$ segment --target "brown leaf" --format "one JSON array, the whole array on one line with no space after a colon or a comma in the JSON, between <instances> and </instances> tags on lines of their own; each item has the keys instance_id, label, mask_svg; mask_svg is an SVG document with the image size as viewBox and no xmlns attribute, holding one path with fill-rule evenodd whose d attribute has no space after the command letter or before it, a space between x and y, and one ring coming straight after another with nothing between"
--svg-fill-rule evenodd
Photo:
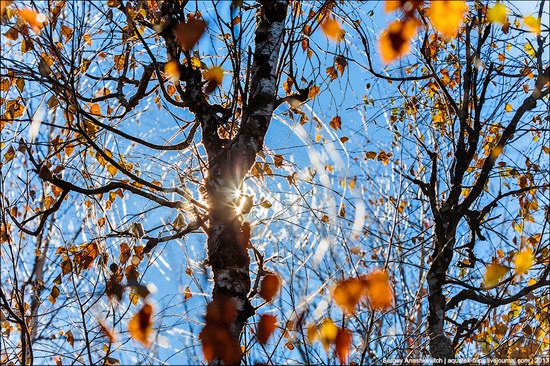
<instances>
[{"instance_id":1,"label":"brown leaf","mask_svg":"<svg viewBox=\"0 0 550 366\"><path fill-rule=\"evenodd\" d=\"M272 301L279 291L281 286L281 280L278 275L274 273L268 272L262 279L259 291L259 295L268 302Z\"/></svg>"},{"instance_id":2,"label":"brown leaf","mask_svg":"<svg viewBox=\"0 0 550 366\"><path fill-rule=\"evenodd\" d=\"M339 116L334 116L329 123L329 125L332 129L336 130L340 130L341 128L341 117Z\"/></svg>"},{"instance_id":3,"label":"brown leaf","mask_svg":"<svg viewBox=\"0 0 550 366\"><path fill-rule=\"evenodd\" d=\"M191 19L186 22L180 22L174 27L173 32L176 38L176 41L184 51L188 51L192 49L196 44L199 40L203 34L206 28L206 21L199 19Z\"/></svg>"},{"instance_id":4,"label":"brown leaf","mask_svg":"<svg viewBox=\"0 0 550 366\"><path fill-rule=\"evenodd\" d=\"M141 310L132 317L128 323L128 327L131 337L142 343L144 346L149 347L150 343L149 339L153 329L152 314L153 316L153 307L149 304L144 304Z\"/></svg>"},{"instance_id":5,"label":"brown leaf","mask_svg":"<svg viewBox=\"0 0 550 366\"><path fill-rule=\"evenodd\" d=\"M345 365L349 363L347 363L347 358L349 354L353 336L350 330L344 329L339 329L335 342L335 352L339 360L341 365Z\"/></svg>"},{"instance_id":6,"label":"brown leaf","mask_svg":"<svg viewBox=\"0 0 550 366\"><path fill-rule=\"evenodd\" d=\"M276 328L276 324L277 320L275 315L263 314L262 315L258 324L258 328L256 336L261 344L266 344L269 338Z\"/></svg>"}]
</instances>

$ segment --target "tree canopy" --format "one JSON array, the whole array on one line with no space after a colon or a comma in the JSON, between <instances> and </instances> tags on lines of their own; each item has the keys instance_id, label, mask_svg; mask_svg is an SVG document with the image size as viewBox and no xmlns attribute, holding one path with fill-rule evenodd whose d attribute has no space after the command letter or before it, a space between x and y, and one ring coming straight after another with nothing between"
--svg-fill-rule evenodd
<instances>
[{"instance_id":1,"label":"tree canopy","mask_svg":"<svg viewBox=\"0 0 550 366\"><path fill-rule=\"evenodd\" d=\"M176 0L1 0L0 121L1 141L0 304L1 364L371 364L426 363L436 359L459 361L524 360L533 364L548 362L550 320L549 189L550 119L549 2L387 0L383 2L266 0L200 1Z\"/></svg>"}]
</instances>

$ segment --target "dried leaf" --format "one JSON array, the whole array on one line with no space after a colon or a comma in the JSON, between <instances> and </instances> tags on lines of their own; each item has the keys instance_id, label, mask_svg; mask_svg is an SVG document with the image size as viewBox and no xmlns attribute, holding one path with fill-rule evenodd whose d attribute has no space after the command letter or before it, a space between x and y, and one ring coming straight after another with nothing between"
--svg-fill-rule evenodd
<instances>
[{"instance_id":1,"label":"dried leaf","mask_svg":"<svg viewBox=\"0 0 550 366\"><path fill-rule=\"evenodd\" d=\"M269 302L272 301L279 291L281 286L281 280L279 276L274 273L269 272L264 275L261 281L260 285L259 294L262 298Z\"/></svg>"},{"instance_id":2,"label":"dried leaf","mask_svg":"<svg viewBox=\"0 0 550 366\"><path fill-rule=\"evenodd\" d=\"M339 329L335 342L335 352L339 360L341 365L348 365L347 359L350 351L353 336L351 331L346 329Z\"/></svg>"},{"instance_id":3,"label":"dried leaf","mask_svg":"<svg viewBox=\"0 0 550 366\"><path fill-rule=\"evenodd\" d=\"M379 43L381 57L384 62L388 63L409 53L411 39L416 35L417 20L412 20L402 21L398 20L391 23L386 31L381 35Z\"/></svg>"},{"instance_id":4,"label":"dried leaf","mask_svg":"<svg viewBox=\"0 0 550 366\"><path fill-rule=\"evenodd\" d=\"M188 51L192 49L196 44L204 33L206 29L206 21L199 19L190 19L186 22L181 22L174 27L173 32L176 38L176 41L184 51Z\"/></svg>"},{"instance_id":5,"label":"dried leaf","mask_svg":"<svg viewBox=\"0 0 550 366\"><path fill-rule=\"evenodd\" d=\"M329 125L332 129L336 130L340 130L341 128L341 117L339 116L334 116L329 123Z\"/></svg>"},{"instance_id":6,"label":"dried leaf","mask_svg":"<svg viewBox=\"0 0 550 366\"><path fill-rule=\"evenodd\" d=\"M262 315L258 324L258 328L256 336L261 344L266 344L269 338L276 328L276 324L277 320L275 315L263 314Z\"/></svg>"},{"instance_id":7,"label":"dried leaf","mask_svg":"<svg viewBox=\"0 0 550 366\"><path fill-rule=\"evenodd\" d=\"M144 304L141 310L134 315L130 320L128 324L128 327L131 337L143 344L145 347L149 347L150 343L150 336L153 330L153 321L152 323L153 307L149 304Z\"/></svg>"}]
</instances>

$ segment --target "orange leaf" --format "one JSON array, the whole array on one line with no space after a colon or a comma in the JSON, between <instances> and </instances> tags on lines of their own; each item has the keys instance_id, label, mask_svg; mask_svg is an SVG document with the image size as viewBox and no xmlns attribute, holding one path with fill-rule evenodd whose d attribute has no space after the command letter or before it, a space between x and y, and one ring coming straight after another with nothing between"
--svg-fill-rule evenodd
<instances>
[{"instance_id":1,"label":"orange leaf","mask_svg":"<svg viewBox=\"0 0 550 366\"><path fill-rule=\"evenodd\" d=\"M435 29L447 37L454 37L462 24L465 13L468 8L465 1L438 0L440 1L432 1L431 6L428 13L431 21Z\"/></svg>"},{"instance_id":2,"label":"orange leaf","mask_svg":"<svg viewBox=\"0 0 550 366\"><path fill-rule=\"evenodd\" d=\"M345 33L345 31L341 29L339 22L336 19L332 18L328 18L321 24L321 28L325 35L330 39L336 42L337 42L341 41L344 37Z\"/></svg>"},{"instance_id":3,"label":"orange leaf","mask_svg":"<svg viewBox=\"0 0 550 366\"><path fill-rule=\"evenodd\" d=\"M147 347L151 344L149 339L153 329L152 317L153 311L153 307L149 304L145 304L140 311L133 316L128 323L128 327L131 337L142 343L143 345Z\"/></svg>"},{"instance_id":4,"label":"orange leaf","mask_svg":"<svg viewBox=\"0 0 550 366\"><path fill-rule=\"evenodd\" d=\"M371 273L365 277L366 286L367 292L367 297L372 308L377 310L381 310L389 308L393 305L393 292L390 284L388 274L384 271L380 270L376 270Z\"/></svg>"},{"instance_id":5,"label":"orange leaf","mask_svg":"<svg viewBox=\"0 0 550 366\"><path fill-rule=\"evenodd\" d=\"M358 304L361 298L365 294L365 290L363 282L359 279L354 278L338 282L336 286L333 291L333 298L338 305L347 313L354 313L356 305Z\"/></svg>"},{"instance_id":6,"label":"orange leaf","mask_svg":"<svg viewBox=\"0 0 550 366\"><path fill-rule=\"evenodd\" d=\"M335 351L341 365L347 364L347 357L348 357L352 341L352 334L350 330L344 329L339 329L336 339L335 344Z\"/></svg>"},{"instance_id":7,"label":"orange leaf","mask_svg":"<svg viewBox=\"0 0 550 366\"><path fill-rule=\"evenodd\" d=\"M281 286L281 279L277 274L269 272L263 277L260 285L259 294L261 297L267 301L272 301L279 291Z\"/></svg>"},{"instance_id":8,"label":"orange leaf","mask_svg":"<svg viewBox=\"0 0 550 366\"><path fill-rule=\"evenodd\" d=\"M37 12L31 9L22 9L17 11L18 15L25 21L28 23L35 33L40 33L46 18L43 14Z\"/></svg>"},{"instance_id":9,"label":"orange leaf","mask_svg":"<svg viewBox=\"0 0 550 366\"><path fill-rule=\"evenodd\" d=\"M186 22L182 22L175 26L173 32L176 38L176 42L180 45L183 50L186 51L191 50L196 44L199 40L203 34L206 28L206 23L204 20L196 19L191 19Z\"/></svg>"},{"instance_id":10,"label":"orange leaf","mask_svg":"<svg viewBox=\"0 0 550 366\"><path fill-rule=\"evenodd\" d=\"M275 316L267 314L262 314L262 315L258 324L258 328L256 336L261 344L266 344L269 338L276 328L276 324L277 320Z\"/></svg>"},{"instance_id":11,"label":"orange leaf","mask_svg":"<svg viewBox=\"0 0 550 366\"><path fill-rule=\"evenodd\" d=\"M329 123L329 125L332 129L337 130L341 129L341 117L339 116L334 116Z\"/></svg>"},{"instance_id":12,"label":"orange leaf","mask_svg":"<svg viewBox=\"0 0 550 366\"><path fill-rule=\"evenodd\" d=\"M381 36L379 45L382 59L386 63L388 63L407 54L410 49L410 40L415 36L416 32L417 20L409 20L407 21L396 21L390 24L388 28Z\"/></svg>"}]
</instances>

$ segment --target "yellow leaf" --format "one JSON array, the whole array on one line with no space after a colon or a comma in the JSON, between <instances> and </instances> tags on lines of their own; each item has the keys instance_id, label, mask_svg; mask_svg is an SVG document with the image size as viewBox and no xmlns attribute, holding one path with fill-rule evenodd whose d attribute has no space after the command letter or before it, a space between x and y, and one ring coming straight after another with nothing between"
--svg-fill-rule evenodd
<instances>
[{"instance_id":1,"label":"yellow leaf","mask_svg":"<svg viewBox=\"0 0 550 366\"><path fill-rule=\"evenodd\" d=\"M180 77L179 64L177 61L170 61L165 64L164 71L173 82L179 81Z\"/></svg>"},{"instance_id":2,"label":"yellow leaf","mask_svg":"<svg viewBox=\"0 0 550 366\"><path fill-rule=\"evenodd\" d=\"M435 29L447 37L454 37L462 24L464 17L464 15L468 8L465 1L438 0L440 1L432 1L428 14Z\"/></svg>"},{"instance_id":3,"label":"yellow leaf","mask_svg":"<svg viewBox=\"0 0 550 366\"><path fill-rule=\"evenodd\" d=\"M388 274L384 271L380 270L376 270L365 277L366 285L367 297L372 308L378 310L383 310L389 308L393 305L393 291L390 284Z\"/></svg>"},{"instance_id":4,"label":"yellow leaf","mask_svg":"<svg viewBox=\"0 0 550 366\"><path fill-rule=\"evenodd\" d=\"M5 162L3 163L6 163L12 160L15 156L15 149L11 146L10 146L4 155Z\"/></svg>"},{"instance_id":5,"label":"yellow leaf","mask_svg":"<svg viewBox=\"0 0 550 366\"><path fill-rule=\"evenodd\" d=\"M91 36L87 33L83 35L83 38L86 43L88 46L92 46L92 40Z\"/></svg>"},{"instance_id":6,"label":"yellow leaf","mask_svg":"<svg viewBox=\"0 0 550 366\"><path fill-rule=\"evenodd\" d=\"M531 249L527 248L517 254L514 260L515 272L517 274L523 274L527 272L533 265L534 261L534 255Z\"/></svg>"},{"instance_id":7,"label":"yellow leaf","mask_svg":"<svg viewBox=\"0 0 550 366\"><path fill-rule=\"evenodd\" d=\"M322 343L325 350L328 351L330 344L335 342L338 334L338 327L334 323L331 318L326 318L321 325L317 333L317 336Z\"/></svg>"},{"instance_id":8,"label":"yellow leaf","mask_svg":"<svg viewBox=\"0 0 550 366\"><path fill-rule=\"evenodd\" d=\"M317 337L317 328L315 324L310 324L307 328L307 339L310 344L312 344L315 340Z\"/></svg>"},{"instance_id":9,"label":"yellow leaf","mask_svg":"<svg viewBox=\"0 0 550 366\"><path fill-rule=\"evenodd\" d=\"M529 31L537 35L537 36L540 35L541 29L541 23L540 18L537 18L533 16L528 16L523 18L523 21L525 25L529 28Z\"/></svg>"},{"instance_id":10,"label":"yellow leaf","mask_svg":"<svg viewBox=\"0 0 550 366\"><path fill-rule=\"evenodd\" d=\"M133 316L128 323L128 327L131 337L142 343L144 346L148 347L150 343L150 339L149 339L153 329L152 317L153 309L150 304L145 304L140 311Z\"/></svg>"},{"instance_id":11,"label":"yellow leaf","mask_svg":"<svg viewBox=\"0 0 550 366\"><path fill-rule=\"evenodd\" d=\"M506 112L511 112L513 109L512 105L510 104L506 104L505 108Z\"/></svg>"},{"instance_id":12,"label":"yellow leaf","mask_svg":"<svg viewBox=\"0 0 550 366\"><path fill-rule=\"evenodd\" d=\"M107 167L107 169L112 176L115 177L117 175L118 171L117 167L114 166L110 164L108 164Z\"/></svg>"},{"instance_id":13,"label":"yellow leaf","mask_svg":"<svg viewBox=\"0 0 550 366\"><path fill-rule=\"evenodd\" d=\"M502 3L497 3L487 11L487 20L492 23L498 23L503 24L503 25L507 23L508 8Z\"/></svg>"},{"instance_id":14,"label":"yellow leaf","mask_svg":"<svg viewBox=\"0 0 550 366\"><path fill-rule=\"evenodd\" d=\"M506 274L509 269L505 266L500 264L494 263L486 266L486 271L484 276L483 285L486 289L494 286L499 283Z\"/></svg>"},{"instance_id":15,"label":"yellow leaf","mask_svg":"<svg viewBox=\"0 0 550 366\"><path fill-rule=\"evenodd\" d=\"M206 71L205 75L205 79L209 81L212 81L219 85L221 84L224 76L224 72L222 68L218 66L214 66L212 67Z\"/></svg>"},{"instance_id":16,"label":"yellow leaf","mask_svg":"<svg viewBox=\"0 0 550 366\"><path fill-rule=\"evenodd\" d=\"M336 19L332 18L328 18L321 24L321 28L323 32L327 37L333 41L338 42L342 40L344 38L345 32L340 26L339 22Z\"/></svg>"},{"instance_id":17,"label":"yellow leaf","mask_svg":"<svg viewBox=\"0 0 550 366\"><path fill-rule=\"evenodd\" d=\"M530 57L534 57L536 56L536 52L530 43L526 43L525 45L524 43L524 48L527 53Z\"/></svg>"}]
</instances>

